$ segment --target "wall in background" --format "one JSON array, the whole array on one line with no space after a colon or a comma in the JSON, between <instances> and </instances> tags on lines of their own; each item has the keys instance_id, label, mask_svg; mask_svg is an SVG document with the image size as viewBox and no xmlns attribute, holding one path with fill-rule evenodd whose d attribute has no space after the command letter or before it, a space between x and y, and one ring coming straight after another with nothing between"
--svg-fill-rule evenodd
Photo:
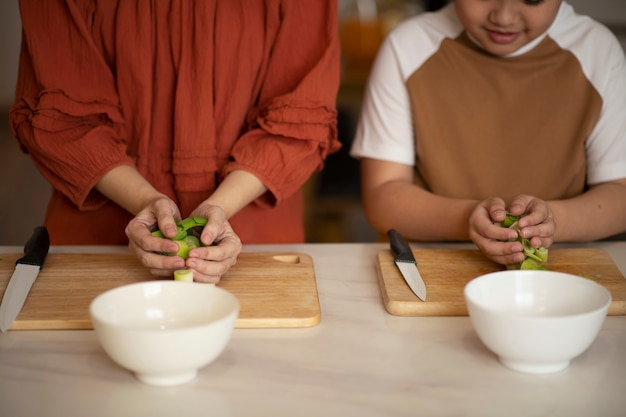
<instances>
[{"instance_id":1,"label":"wall in background","mask_svg":"<svg viewBox=\"0 0 626 417\"><path fill-rule=\"evenodd\" d=\"M567 0L567 2L573 6L578 13L588 15L610 26L626 26L626 1L622 0ZM622 44L625 45L623 36L622 38Z\"/></svg>"},{"instance_id":2,"label":"wall in background","mask_svg":"<svg viewBox=\"0 0 626 417\"><path fill-rule=\"evenodd\" d=\"M17 73L19 52L21 37L21 25L17 0L4 0L0 2L0 39L2 60L0 60L0 111L7 112L12 104L14 97L14 89Z\"/></svg>"}]
</instances>

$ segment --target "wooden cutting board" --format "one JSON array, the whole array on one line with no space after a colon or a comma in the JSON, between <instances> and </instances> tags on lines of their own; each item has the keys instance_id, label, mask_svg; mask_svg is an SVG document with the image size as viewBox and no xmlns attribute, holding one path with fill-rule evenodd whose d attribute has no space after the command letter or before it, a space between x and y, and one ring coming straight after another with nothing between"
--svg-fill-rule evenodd
<instances>
[{"instance_id":1,"label":"wooden cutting board","mask_svg":"<svg viewBox=\"0 0 626 417\"><path fill-rule=\"evenodd\" d=\"M49 254L44 266L31 290L22 310L10 329L93 329L88 310L90 303L96 296L109 289L131 283L161 279L153 276L132 254ZM222 278L218 286L232 292L240 301L240 313L236 323L237 328L310 327L319 323L321 315L313 263L310 256L302 253L241 253L237 262ZM14 270L15 262L23 254L0 254L0 300Z\"/></svg>"},{"instance_id":2,"label":"wooden cutting board","mask_svg":"<svg viewBox=\"0 0 626 417\"><path fill-rule=\"evenodd\" d=\"M470 280L483 274L502 270L503 267L490 261L478 250L448 249L413 250L420 272L427 288L427 301L423 302L412 293L395 264L391 250L380 251L377 256L378 277L385 307L389 313L401 316L463 316L468 314L465 303L463 292L465 286ZM604 250L588 248L550 249L549 260L546 265L550 270L564 272L589 278L605 286L612 293L612 303L609 309L608 315L626 315L626 280L609 255Z\"/></svg>"}]
</instances>

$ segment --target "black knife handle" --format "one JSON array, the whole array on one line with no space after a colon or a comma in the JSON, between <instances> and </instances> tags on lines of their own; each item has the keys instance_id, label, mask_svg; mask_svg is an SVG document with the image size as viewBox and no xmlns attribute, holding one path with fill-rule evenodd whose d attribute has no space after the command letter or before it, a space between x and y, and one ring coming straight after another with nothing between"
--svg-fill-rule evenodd
<instances>
[{"instance_id":1,"label":"black knife handle","mask_svg":"<svg viewBox=\"0 0 626 417\"><path fill-rule=\"evenodd\" d=\"M407 262L416 263L414 256L410 247L406 240L394 229L390 229L387 233L390 241L391 250L395 257L395 260L403 262Z\"/></svg>"},{"instance_id":2,"label":"black knife handle","mask_svg":"<svg viewBox=\"0 0 626 417\"><path fill-rule=\"evenodd\" d=\"M42 267L49 250L50 242L49 234L47 228L43 226L37 226L34 230L33 234L24 246L24 256L17 260L16 263L32 265L36 265Z\"/></svg>"}]
</instances>

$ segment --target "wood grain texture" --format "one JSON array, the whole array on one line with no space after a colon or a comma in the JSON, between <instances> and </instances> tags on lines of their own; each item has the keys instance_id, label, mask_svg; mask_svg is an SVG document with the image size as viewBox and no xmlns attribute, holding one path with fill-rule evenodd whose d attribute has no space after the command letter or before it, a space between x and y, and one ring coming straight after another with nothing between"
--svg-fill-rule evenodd
<instances>
[{"instance_id":1,"label":"wood grain texture","mask_svg":"<svg viewBox=\"0 0 626 417\"><path fill-rule=\"evenodd\" d=\"M463 316L468 315L463 293L465 285L474 278L484 274L501 270L504 268L490 261L477 250L445 249L423 249L413 251L420 272L427 288L427 300L423 303L412 293L395 264L391 250L380 251L377 255L378 278L386 310L392 314L402 316ZM550 250L547 266L550 270L582 276L594 280L607 288L612 293L612 303L609 309L608 315L626 315L626 280L605 250L588 248Z\"/></svg>"},{"instance_id":2,"label":"wood grain texture","mask_svg":"<svg viewBox=\"0 0 626 417\"><path fill-rule=\"evenodd\" d=\"M31 290L22 310L10 329L93 329L88 309L91 302L96 296L107 290L130 283L161 279L154 276L131 254L49 254L44 266ZM320 323L321 315L315 275L311 256L301 253L241 253L237 262L222 278L218 286L232 292L240 301L240 313L236 323L237 328L309 327ZM15 266L15 261L23 254L2 254L0 258L0 300L3 295Z\"/></svg>"}]
</instances>

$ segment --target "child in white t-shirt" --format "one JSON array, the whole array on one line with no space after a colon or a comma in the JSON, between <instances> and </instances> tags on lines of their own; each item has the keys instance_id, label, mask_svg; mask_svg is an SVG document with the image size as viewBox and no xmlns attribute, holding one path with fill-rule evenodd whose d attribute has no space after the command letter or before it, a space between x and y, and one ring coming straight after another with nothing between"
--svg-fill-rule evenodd
<instances>
[{"instance_id":1,"label":"child in white t-shirt","mask_svg":"<svg viewBox=\"0 0 626 417\"><path fill-rule=\"evenodd\" d=\"M472 241L492 260L505 265L523 261L522 247L515 231L494 225L503 220L506 212L524 216L519 222L520 234L535 247L548 247L555 241L586 241L600 239L626 231L626 60L620 44L606 28L588 17L577 15L570 5L560 0L457 0L437 12L418 15L394 29L381 47L371 73L351 155L361 160L363 205L371 225L382 233L392 227L413 241Z\"/></svg>"}]
</instances>

